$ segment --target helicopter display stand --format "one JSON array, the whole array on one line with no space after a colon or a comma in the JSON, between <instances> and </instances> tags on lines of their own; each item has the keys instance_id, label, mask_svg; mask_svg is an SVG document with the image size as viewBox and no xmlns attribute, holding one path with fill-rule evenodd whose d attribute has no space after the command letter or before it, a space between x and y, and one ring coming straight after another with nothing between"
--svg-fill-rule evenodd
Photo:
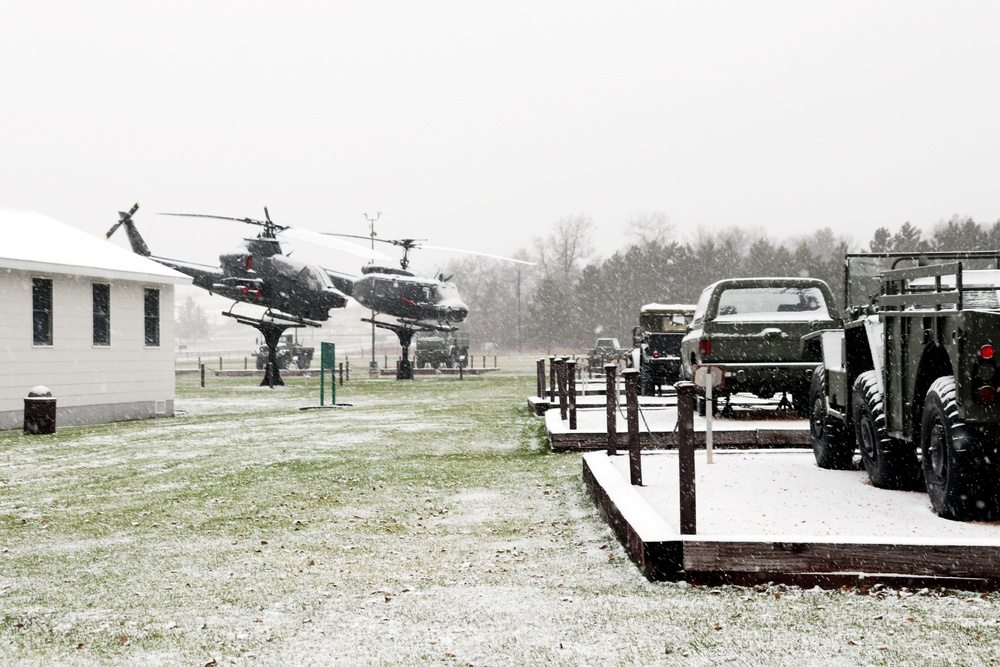
<instances>
[{"instance_id":1,"label":"helicopter display stand","mask_svg":"<svg viewBox=\"0 0 1000 667\"><path fill-rule=\"evenodd\" d=\"M396 380L413 380L412 364L409 358L409 351L413 335L418 332L437 331L453 331L455 327L445 327L417 322L388 323L368 318L361 321L372 323L377 327L392 331L397 335L401 348L401 356L396 375Z\"/></svg>"},{"instance_id":2,"label":"helicopter display stand","mask_svg":"<svg viewBox=\"0 0 1000 667\"><path fill-rule=\"evenodd\" d=\"M283 321L284 317L280 314L269 310L259 319L234 313L230 310L221 313L225 316L233 318L239 323L254 327L261 333L268 348L268 362L265 368L265 373L260 385L272 387L278 385L283 386L284 382L281 376L277 361L277 348L283 334L289 328L301 328L307 326L320 327L319 323L301 319L290 319ZM271 320L263 319L267 317Z\"/></svg>"}]
</instances>

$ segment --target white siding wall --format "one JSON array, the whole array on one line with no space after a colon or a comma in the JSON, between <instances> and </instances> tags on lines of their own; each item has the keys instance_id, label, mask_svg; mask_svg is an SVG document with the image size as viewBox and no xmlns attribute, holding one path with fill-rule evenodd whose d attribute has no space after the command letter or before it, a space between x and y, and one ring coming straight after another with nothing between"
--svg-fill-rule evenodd
<instances>
[{"instance_id":1,"label":"white siding wall","mask_svg":"<svg viewBox=\"0 0 1000 667\"><path fill-rule=\"evenodd\" d=\"M166 402L171 413L174 396L174 285L113 280L107 281L72 276L0 269L0 416L7 412L6 427L12 429L9 412L23 410L23 400L33 386L43 385L52 390L61 414L67 407ZM53 279L53 346L32 345L32 301L31 280L35 277ZM92 282L111 284L111 346L94 346L92 317ZM144 342L144 287L160 290L160 347L147 347Z\"/></svg>"}]
</instances>

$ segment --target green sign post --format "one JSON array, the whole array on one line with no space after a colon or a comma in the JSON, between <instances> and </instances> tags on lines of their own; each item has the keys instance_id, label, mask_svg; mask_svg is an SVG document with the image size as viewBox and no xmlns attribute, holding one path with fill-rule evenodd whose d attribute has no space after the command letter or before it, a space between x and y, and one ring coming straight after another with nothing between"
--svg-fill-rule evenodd
<instances>
[{"instance_id":1,"label":"green sign post","mask_svg":"<svg viewBox=\"0 0 1000 667\"><path fill-rule=\"evenodd\" d=\"M336 363L335 344L328 342L321 342L321 363L320 368L321 372L320 383L320 403L321 407L325 405L325 393L324 389L326 368L331 369L331 405L336 405L336 384L335 371Z\"/></svg>"}]
</instances>

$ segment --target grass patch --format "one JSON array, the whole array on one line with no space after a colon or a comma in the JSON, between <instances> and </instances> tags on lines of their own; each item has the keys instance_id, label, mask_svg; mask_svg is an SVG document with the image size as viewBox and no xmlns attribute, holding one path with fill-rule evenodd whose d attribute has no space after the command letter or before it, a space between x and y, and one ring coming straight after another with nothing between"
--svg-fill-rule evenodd
<instances>
[{"instance_id":1,"label":"grass patch","mask_svg":"<svg viewBox=\"0 0 1000 667\"><path fill-rule=\"evenodd\" d=\"M286 387L260 389L252 379L178 379L177 418L71 429L29 438L11 430L0 435L0 663L29 665L326 664L674 664L980 664L999 654L998 596L936 591L820 591L778 586L702 588L645 582L599 517L583 488L579 455L550 453L525 399L534 389L532 376L488 375L464 378L420 378L412 382L356 380L338 388L338 400L354 407L301 411L318 403L318 379L288 378Z\"/></svg>"}]
</instances>

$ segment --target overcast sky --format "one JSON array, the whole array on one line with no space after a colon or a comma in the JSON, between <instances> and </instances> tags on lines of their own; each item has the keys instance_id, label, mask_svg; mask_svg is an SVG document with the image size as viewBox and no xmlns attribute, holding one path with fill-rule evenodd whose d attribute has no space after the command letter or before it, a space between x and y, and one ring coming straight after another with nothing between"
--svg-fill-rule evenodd
<instances>
[{"instance_id":1,"label":"overcast sky","mask_svg":"<svg viewBox=\"0 0 1000 667\"><path fill-rule=\"evenodd\" d=\"M828 227L866 244L875 228L911 222L926 229L956 213L987 223L1000 219L1000 74L1000 3L992 2L456 2L23 2L0 0L2 108L0 131L0 206L39 211L100 236L135 199L143 204L136 220L156 254L207 262L235 245L245 232L235 223L208 223L157 217L154 212L173 211L261 217L266 203L276 221L322 231L368 234L366 215L382 214L375 230L383 237L415 236L436 244L506 254L526 246L562 216L584 213L594 220L604 255L623 244L624 221L641 212L662 211L689 237L695 229L736 225L766 229L777 239Z\"/></svg>"}]
</instances>

